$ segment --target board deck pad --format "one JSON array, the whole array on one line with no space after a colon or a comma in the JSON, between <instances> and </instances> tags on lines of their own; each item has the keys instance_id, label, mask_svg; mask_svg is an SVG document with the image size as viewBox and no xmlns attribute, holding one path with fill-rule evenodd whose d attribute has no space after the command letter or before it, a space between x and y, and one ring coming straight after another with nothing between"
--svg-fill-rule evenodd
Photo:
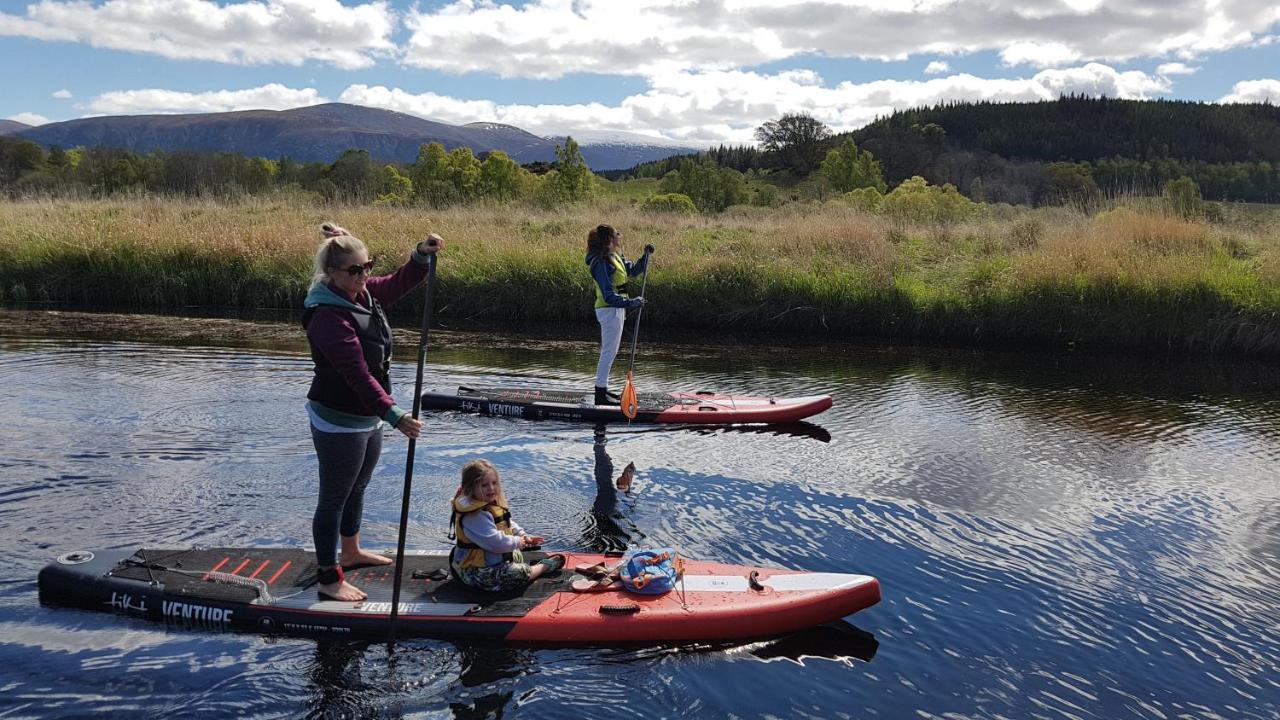
<instances>
[{"instance_id":1,"label":"board deck pad","mask_svg":"<svg viewBox=\"0 0 1280 720\"><path fill-rule=\"evenodd\" d=\"M211 571L264 581L273 597L298 596L302 594L317 598L316 565L314 552L284 548L212 548L207 549L173 550L141 549L110 572L111 577L161 583L166 593L197 600L215 600L248 603L258 599L258 591L253 587L215 582L205 579ZM520 617L556 592L567 588L565 572L559 577L540 577L526 589L504 593L491 593L470 588L448 576L447 555L405 555L400 602L464 603L476 606L471 616ZM394 578L392 564L346 570L347 579L368 594L370 602L391 602ZM533 563L546 556L540 552L524 552L525 561Z\"/></svg>"},{"instance_id":2,"label":"board deck pad","mask_svg":"<svg viewBox=\"0 0 1280 720\"><path fill-rule=\"evenodd\" d=\"M461 386L458 389L458 396L478 396L497 401L510 402L543 402L567 404L593 404L593 391L581 392L570 390ZM636 392L638 410L658 413L674 405L695 405L698 401L692 398L673 399L670 393L646 392Z\"/></svg>"}]
</instances>

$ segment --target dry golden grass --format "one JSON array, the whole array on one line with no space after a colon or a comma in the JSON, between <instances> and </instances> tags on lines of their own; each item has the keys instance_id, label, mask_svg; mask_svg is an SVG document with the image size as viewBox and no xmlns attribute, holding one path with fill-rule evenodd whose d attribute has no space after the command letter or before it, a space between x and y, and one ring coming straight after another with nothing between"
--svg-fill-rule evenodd
<instances>
[{"instance_id":1,"label":"dry golden grass","mask_svg":"<svg viewBox=\"0 0 1280 720\"><path fill-rule=\"evenodd\" d=\"M169 199L0 201L0 301L57 301L78 305L156 309L195 305L230 308L297 307L305 290L320 223L332 219L366 241L387 270L429 231L440 232L448 244L441 263L442 315L458 319L577 321L589 313L590 281L583 263L587 230L605 222L622 230L624 248L635 258L646 242L656 245L647 322L707 328L738 324L802 331L939 337L989 337L1057 342L1066 334L1101 344L1126 342L1123 327L1155 312L1170 318L1160 332L1172 336L1198 337L1194 323L1232 314L1273 332L1280 294L1280 213L1250 212L1247 221L1211 225L1167 215L1151 207L1111 209L1095 215L1066 208L1018 211L1011 219L905 226L840 205L789 205L775 210L740 206L718 216L654 215L621 201L552 210L485 206L440 210L362 206L318 207L294 201L251 199L236 203ZM1093 329L1099 316L1115 320L1104 338Z\"/></svg>"}]
</instances>

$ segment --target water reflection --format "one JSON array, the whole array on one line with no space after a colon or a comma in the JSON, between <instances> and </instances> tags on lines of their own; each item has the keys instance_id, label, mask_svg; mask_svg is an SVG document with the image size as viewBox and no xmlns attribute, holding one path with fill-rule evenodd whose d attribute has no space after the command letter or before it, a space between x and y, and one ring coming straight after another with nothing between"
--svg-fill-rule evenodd
<instances>
[{"instance_id":1,"label":"water reflection","mask_svg":"<svg viewBox=\"0 0 1280 720\"><path fill-rule=\"evenodd\" d=\"M324 718L361 715L364 711L357 699L360 693L369 689L363 678L363 662L369 643L317 641L314 660L309 675L315 695L307 717Z\"/></svg>"},{"instance_id":2,"label":"water reflection","mask_svg":"<svg viewBox=\"0 0 1280 720\"><path fill-rule=\"evenodd\" d=\"M606 424L597 424L593 430L593 477L595 485L595 494L591 509L584 519L581 541L586 548L596 552L624 552L633 540L641 539L645 536L628 517L626 504L620 502L620 497L627 498L630 494L631 473L635 469L631 463L626 464L632 471L615 477L615 465L608 451L608 430ZM628 479L622 482L624 475Z\"/></svg>"},{"instance_id":3,"label":"water reflection","mask_svg":"<svg viewBox=\"0 0 1280 720\"><path fill-rule=\"evenodd\" d=\"M878 650L880 644L874 635L844 621L839 621L804 630L785 637L763 643L751 650L754 656L763 659L784 659L803 664L805 658L820 658L834 660L855 659L870 663Z\"/></svg>"},{"instance_id":4,"label":"water reflection","mask_svg":"<svg viewBox=\"0 0 1280 720\"><path fill-rule=\"evenodd\" d=\"M525 527L548 528L553 546L601 551L679 544L690 556L725 562L877 575L886 589L883 603L853 618L874 637L829 627L765 643L635 650L539 651L407 641L395 649L174 631L140 621L38 606L33 578L50 555L81 547L298 545L308 538L314 469L301 402L310 373L305 354L106 342L0 341L0 382L8 389L0 419L0 533L10 564L0 567L0 656L18 671L0 683L0 716L51 707L47 714L196 714L314 716L550 717L645 714L623 701L639 686L653 692L657 707L699 717L963 716L1280 718L1276 607L1280 607L1280 376L1273 365L842 348L803 353L765 348L673 348L646 361L646 390L704 387L753 394L832 393L835 407L799 428L607 428L447 414L432 417L414 492L422 550L444 550L441 509L455 488L459 463L483 453L512 474ZM487 337L468 346L432 348L432 384L578 381L596 363L594 346L547 351ZM368 536L392 542L397 533L403 453L387 452L367 496ZM413 385L411 361L392 369L398 399ZM629 493L616 482L631 461L638 467Z\"/></svg>"},{"instance_id":5,"label":"water reflection","mask_svg":"<svg viewBox=\"0 0 1280 720\"><path fill-rule=\"evenodd\" d=\"M641 433L645 432L658 433L691 433L707 436L719 434L750 434L812 439L828 444L832 438L831 433L820 425L805 420L790 423L767 424L660 426L630 429L626 432Z\"/></svg>"},{"instance_id":6,"label":"water reflection","mask_svg":"<svg viewBox=\"0 0 1280 720\"><path fill-rule=\"evenodd\" d=\"M488 692L474 695L469 692L463 693L467 696L450 702L449 707L457 720L478 720L482 718L502 718L515 697L514 680L528 672L535 662L533 652L526 649L480 645L457 645L460 655L461 673L458 681L463 688L479 688Z\"/></svg>"}]
</instances>

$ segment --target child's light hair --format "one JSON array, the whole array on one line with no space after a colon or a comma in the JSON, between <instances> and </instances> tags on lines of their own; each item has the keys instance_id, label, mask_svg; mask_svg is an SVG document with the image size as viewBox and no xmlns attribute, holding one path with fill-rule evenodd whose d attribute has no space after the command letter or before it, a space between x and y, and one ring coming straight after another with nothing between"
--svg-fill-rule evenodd
<instances>
[{"instance_id":1,"label":"child's light hair","mask_svg":"<svg viewBox=\"0 0 1280 720\"><path fill-rule=\"evenodd\" d=\"M491 470L499 480L499 488L497 500L497 504L507 507L507 500L503 489L501 485L500 476L495 466L486 459L480 458L471 461L464 465L461 472L461 480L459 493L475 499L480 499L479 485Z\"/></svg>"}]
</instances>

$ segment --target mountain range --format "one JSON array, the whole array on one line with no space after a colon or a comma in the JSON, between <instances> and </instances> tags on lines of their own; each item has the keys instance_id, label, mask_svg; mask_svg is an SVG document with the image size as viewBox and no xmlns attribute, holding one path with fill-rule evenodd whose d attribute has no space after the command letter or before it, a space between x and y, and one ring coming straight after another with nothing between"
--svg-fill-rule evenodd
<instances>
[{"instance_id":1,"label":"mountain range","mask_svg":"<svg viewBox=\"0 0 1280 720\"><path fill-rule=\"evenodd\" d=\"M452 125L393 111L341 103L331 103L279 111L255 110L220 113L91 117L31 127L12 121L0 121L0 134L26 138L47 147L106 146L138 152L169 151L237 152L244 155L277 158L284 156L303 162L331 162L348 149L367 150L375 161L408 163L415 160L421 145L439 141L447 150L468 146L476 153L499 149L519 163L554 161L556 143L563 143L564 137L542 137L509 125L487 122ZM600 171L628 168L639 163L703 149L637 134L586 131L573 136L590 168Z\"/></svg>"}]
</instances>

